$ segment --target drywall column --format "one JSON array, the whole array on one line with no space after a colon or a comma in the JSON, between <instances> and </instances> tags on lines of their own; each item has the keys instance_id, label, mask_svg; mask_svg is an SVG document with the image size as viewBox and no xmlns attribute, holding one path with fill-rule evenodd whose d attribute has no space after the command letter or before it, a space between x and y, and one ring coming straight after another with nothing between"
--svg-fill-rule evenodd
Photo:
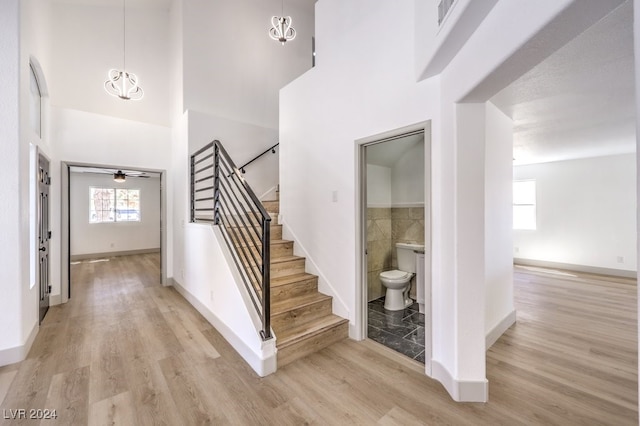
<instances>
[{"instance_id":1,"label":"drywall column","mask_svg":"<svg viewBox=\"0 0 640 426\"><path fill-rule=\"evenodd\" d=\"M485 369L485 331L484 327L485 309L485 261L484 257L485 243L485 164L485 103L480 104L456 104L455 109L455 223L455 301L456 367L455 378L459 385L457 395L454 392L454 399L462 401L480 401L487 398L487 385Z\"/></svg>"},{"instance_id":2,"label":"drywall column","mask_svg":"<svg viewBox=\"0 0 640 426\"><path fill-rule=\"evenodd\" d=\"M487 349L515 322L515 313L513 299L513 232L512 228L513 216L512 200L513 174L512 160L513 156L513 121L491 103L487 101L486 106L485 183L485 273L486 299L485 326Z\"/></svg>"},{"instance_id":3,"label":"drywall column","mask_svg":"<svg viewBox=\"0 0 640 426\"><path fill-rule=\"evenodd\" d=\"M0 95L0 158L2 162L0 169L0 197L3 201L0 205L0 282L0 335L0 366L18 361L16 349L22 345L21 293L24 282L21 259L20 192L20 152L19 129L19 0L5 0L0 5L0 80L2 97Z\"/></svg>"}]
</instances>

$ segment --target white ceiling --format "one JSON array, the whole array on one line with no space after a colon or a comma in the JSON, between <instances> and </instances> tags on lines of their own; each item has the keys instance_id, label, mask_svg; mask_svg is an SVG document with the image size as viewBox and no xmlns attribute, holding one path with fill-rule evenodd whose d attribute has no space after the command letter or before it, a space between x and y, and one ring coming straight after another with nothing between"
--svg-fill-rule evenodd
<instances>
[{"instance_id":1,"label":"white ceiling","mask_svg":"<svg viewBox=\"0 0 640 426\"><path fill-rule=\"evenodd\" d=\"M635 99L633 37L633 13L632 2L628 1L495 96L491 101L514 120L514 164L525 164L635 152Z\"/></svg>"},{"instance_id":2,"label":"white ceiling","mask_svg":"<svg viewBox=\"0 0 640 426\"><path fill-rule=\"evenodd\" d=\"M126 8L140 8L142 7L147 8L169 9L173 0L126 0ZM95 6L117 6L122 7L123 3L123 0L52 0L53 3L61 3L74 5Z\"/></svg>"},{"instance_id":3,"label":"white ceiling","mask_svg":"<svg viewBox=\"0 0 640 426\"><path fill-rule=\"evenodd\" d=\"M366 163L385 167L392 168L401 157L411 148L419 143L424 142L424 133L407 136L387 142L380 143L366 147Z\"/></svg>"}]
</instances>

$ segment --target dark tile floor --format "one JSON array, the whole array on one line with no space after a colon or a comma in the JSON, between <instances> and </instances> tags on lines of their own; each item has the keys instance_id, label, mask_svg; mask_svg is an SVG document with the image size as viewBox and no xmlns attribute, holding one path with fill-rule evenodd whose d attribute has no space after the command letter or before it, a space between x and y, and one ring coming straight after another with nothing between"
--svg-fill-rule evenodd
<instances>
[{"instance_id":1,"label":"dark tile floor","mask_svg":"<svg viewBox=\"0 0 640 426\"><path fill-rule=\"evenodd\" d=\"M401 311L389 311L384 309L384 296L368 303L368 337L373 340L407 356L423 363L425 362L425 329L424 314L420 313L417 302Z\"/></svg>"}]
</instances>

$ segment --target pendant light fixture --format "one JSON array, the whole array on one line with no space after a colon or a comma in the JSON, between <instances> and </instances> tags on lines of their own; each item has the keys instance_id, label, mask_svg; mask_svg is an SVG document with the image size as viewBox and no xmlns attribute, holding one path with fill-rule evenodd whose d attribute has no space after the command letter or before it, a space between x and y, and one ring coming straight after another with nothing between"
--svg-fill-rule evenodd
<instances>
[{"instance_id":1,"label":"pendant light fixture","mask_svg":"<svg viewBox=\"0 0 640 426\"><path fill-rule=\"evenodd\" d=\"M282 8L280 17L274 16L271 18L272 28L270 28L269 33L270 37L274 40L281 42L282 46L288 41L294 40L296 36L296 32L292 25L292 18L289 16L284 16L284 11L283 13L284 5L283 7L284 0L282 0Z\"/></svg>"},{"instance_id":2,"label":"pendant light fixture","mask_svg":"<svg viewBox=\"0 0 640 426\"><path fill-rule=\"evenodd\" d=\"M125 182L126 178L126 175L120 170L118 170L115 174L114 172L114 176L113 180L120 183Z\"/></svg>"},{"instance_id":3,"label":"pendant light fixture","mask_svg":"<svg viewBox=\"0 0 640 426\"><path fill-rule=\"evenodd\" d=\"M106 92L123 100L141 100L144 94L142 89L139 85L138 79L136 75L126 71L126 0L123 0L123 66L122 70L112 69L108 71L108 79L105 81L104 86Z\"/></svg>"}]
</instances>

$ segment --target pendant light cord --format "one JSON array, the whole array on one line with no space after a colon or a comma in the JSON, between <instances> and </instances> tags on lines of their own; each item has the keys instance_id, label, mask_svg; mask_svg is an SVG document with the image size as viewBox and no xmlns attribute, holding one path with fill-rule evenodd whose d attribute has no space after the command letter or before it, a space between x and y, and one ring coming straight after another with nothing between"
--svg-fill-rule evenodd
<instances>
[{"instance_id":1,"label":"pendant light cord","mask_svg":"<svg viewBox=\"0 0 640 426\"><path fill-rule=\"evenodd\" d=\"M123 0L123 72L126 72L126 0Z\"/></svg>"}]
</instances>

